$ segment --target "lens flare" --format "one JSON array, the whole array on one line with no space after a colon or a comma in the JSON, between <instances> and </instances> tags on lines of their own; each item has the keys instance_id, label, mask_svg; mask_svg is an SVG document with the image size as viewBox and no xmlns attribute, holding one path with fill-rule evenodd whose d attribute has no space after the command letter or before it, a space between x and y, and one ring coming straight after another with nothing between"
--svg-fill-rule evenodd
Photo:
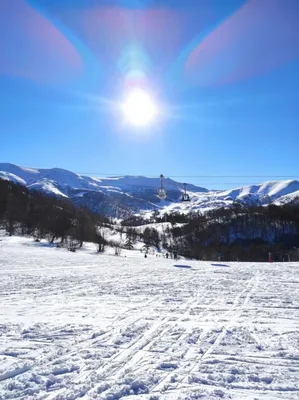
<instances>
[{"instance_id":1,"label":"lens flare","mask_svg":"<svg viewBox=\"0 0 299 400\"><path fill-rule=\"evenodd\" d=\"M148 93L140 89L141 90L135 90L129 93L126 98L122 105L122 110L126 121L133 125L138 126L146 126L153 122L157 116L158 112L157 107L154 101Z\"/></svg>"}]
</instances>

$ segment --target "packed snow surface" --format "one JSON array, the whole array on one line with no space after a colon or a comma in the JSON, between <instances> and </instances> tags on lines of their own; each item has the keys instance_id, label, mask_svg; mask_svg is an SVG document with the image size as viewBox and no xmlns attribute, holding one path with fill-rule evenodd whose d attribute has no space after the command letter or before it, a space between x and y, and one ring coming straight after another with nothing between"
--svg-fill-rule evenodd
<instances>
[{"instance_id":1,"label":"packed snow surface","mask_svg":"<svg viewBox=\"0 0 299 400\"><path fill-rule=\"evenodd\" d=\"M268 264L179 261L152 256L144 259L141 253L125 251L118 257L111 255L97 255L91 244L76 254L44 244L35 244L29 239L1 237L0 242L0 399L45 399L50 400L85 399L114 400L118 399L175 400L208 399L262 400L279 399L293 400L299 397L299 263Z\"/></svg>"}]
</instances>

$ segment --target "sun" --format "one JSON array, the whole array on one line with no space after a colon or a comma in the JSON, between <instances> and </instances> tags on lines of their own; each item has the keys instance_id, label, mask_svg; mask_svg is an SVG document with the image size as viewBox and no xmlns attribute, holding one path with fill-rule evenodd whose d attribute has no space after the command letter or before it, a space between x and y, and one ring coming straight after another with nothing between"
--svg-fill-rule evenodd
<instances>
[{"instance_id":1,"label":"sun","mask_svg":"<svg viewBox=\"0 0 299 400\"><path fill-rule=\"evenodd\" d=\"M139 127L148 125L156 119L158 112L157 107L154 101L151 97L150 94L143 90L139 89L135 89L128 94L124 101L122 105L122 110L126 121L134 125Z\"/></svg>"}]
</instances>

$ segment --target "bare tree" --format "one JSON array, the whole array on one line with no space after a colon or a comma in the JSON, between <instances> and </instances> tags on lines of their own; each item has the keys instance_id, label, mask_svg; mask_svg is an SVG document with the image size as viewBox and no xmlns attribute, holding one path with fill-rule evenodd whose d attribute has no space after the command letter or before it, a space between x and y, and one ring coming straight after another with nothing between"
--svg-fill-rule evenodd
<instances>
[{"instance_id":1,"label":"bare tree","mask_svg":"<svg viewBox=\"0 0 299 400\"><path fill-rule=\"evenodd\" d=\"M116 243L114 246L115 255L118 256L121 254L122 249L119 243Z\"/></svg>"},{"instance_id":2,"label":"bare tree","mask_svg":"<svg viewBox=\"0 0 299 400\"><path fill-rule=\"evenodd\" d=\"M107 244L107 240L105 238L105 231L102 229L100 229L95 235L95 242L97 245L97 252L99 253L103 253L105 250Z\"/></svg>"}]
</instances>

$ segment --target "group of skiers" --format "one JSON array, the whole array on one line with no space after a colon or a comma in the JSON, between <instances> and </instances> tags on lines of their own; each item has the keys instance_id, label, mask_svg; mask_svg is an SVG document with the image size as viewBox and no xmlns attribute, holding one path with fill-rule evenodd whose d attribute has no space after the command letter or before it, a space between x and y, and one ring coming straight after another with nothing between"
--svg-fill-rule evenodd
<instances>
[{"instance_id":1,"label":"group of skiers","mask_svg":"<svg viewBox=\"0 0 299 400\"><path fill-rule=\"evenodd\" d=\"M165 255L165 256L168 260L169 257L175 259L175 261L178 257L176 250L175 252L169 254L168 251Z\"/></svg>"},{"instance_id":2,"label":"group of skiers","mask_svg":"<svg viewBox=\"0 0 299 400\"><path fill-rule=\"evenodd\" d=\"M177 252L170 253L166 252L164 256L166 259L170 258L175 260L179 259L178 258ZM147 254L148 256L147 252L145 252L144 257L145 258L147 258ZM158 257L158 254L156 254L156 257Z\"/></svg>"}]
</instances>

